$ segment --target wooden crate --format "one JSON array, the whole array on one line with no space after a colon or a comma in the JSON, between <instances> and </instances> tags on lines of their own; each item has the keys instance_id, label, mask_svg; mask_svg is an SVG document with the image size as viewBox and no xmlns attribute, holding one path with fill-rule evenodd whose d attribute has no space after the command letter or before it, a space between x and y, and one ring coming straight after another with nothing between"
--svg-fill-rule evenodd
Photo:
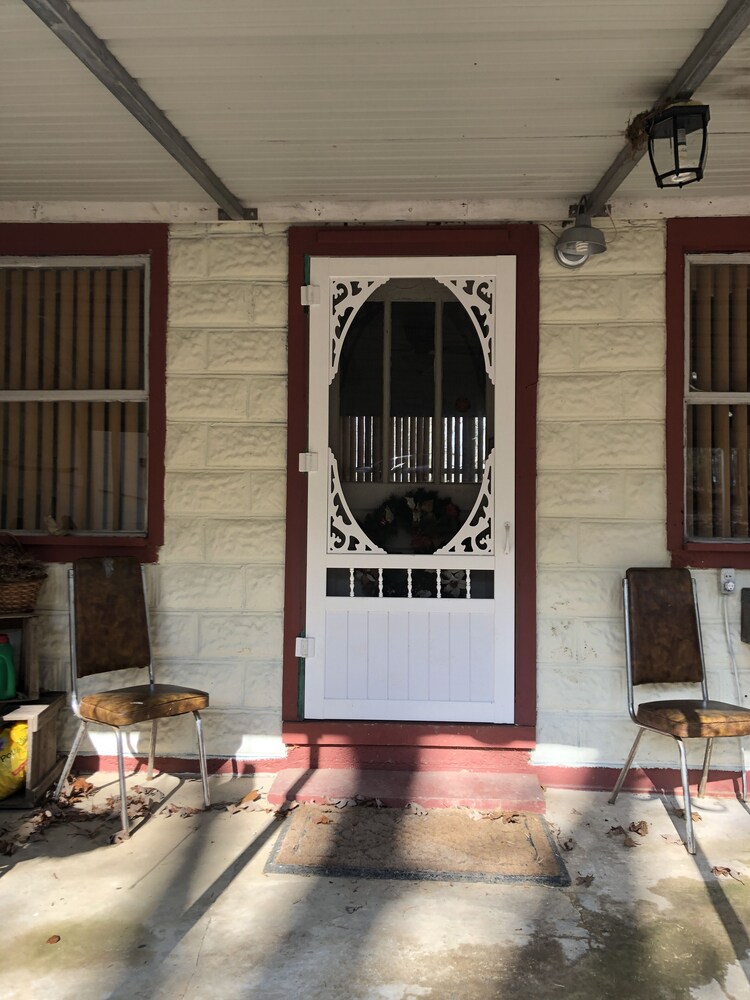
<instances>
[{"instance_id":1,"label":"wooden crate","mask_svg":"<svg viewBox=\"0 0 750 1000\"><path fill-rule=\"evenodd\" d=\"M0 723L26 722L28 729L28 756L25 788L10 797L0 800L0 809L22 808L36 804L59 776L65 761L57 759L57 721L61 709L65 704L65 694L55 693L43 697L32 703L0 703Z\"/></svg>"}]
</instances>

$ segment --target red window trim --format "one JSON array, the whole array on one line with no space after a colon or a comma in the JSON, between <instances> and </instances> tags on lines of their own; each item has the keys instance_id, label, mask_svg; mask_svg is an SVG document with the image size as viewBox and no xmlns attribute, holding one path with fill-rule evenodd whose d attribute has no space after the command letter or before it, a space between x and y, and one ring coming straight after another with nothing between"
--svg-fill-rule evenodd
<instances>
[{"instance_id":1,"label":"red window trim","mask_svg":"<svg viewBox=\"0 0 750 1000\"><path fill-rule=\"evenodd\" d=\"M168 225L161 223L133 224L74 223L33 223L15 224L0 224L0 256L93 256L148 255L150 259L149 350L149 455L148 532L145 537L106 536L79 538L74 536L56 537L18 533L16 537L38 558L47 562L63 562L113 551L134 556L145 562L155 562L164 539L164 455L166 420L165 386L166 382L166 341L168 298Z\"/></svg>"},{"instance_id":2,"label":"red window trim","mask_svg":"<svg viewBox=\"0 0 750 1000\"><path fill-rule=\"evenodd\" d=\"M667 220L666 263L666 313L667 335L666 364L666 450L667 472L667 543L673 567L718 568L726 566L750 569L750 542L705 542L687 541L684 536L684 481L685 469L683 416L684 374L684 302L685 256L691 253L727 253L750 252L750 217L734 218L680 218Z\"/></svg>"},{"instance_id":3,"label":"red window trim","mask_svg":"<svg viewBox=\"0 0 750 1000\"><path fill-rule=\"evenodd\" d=\"M296 743L304 732L311 742L319 742L320 722L300 722L298 708L299 682L295 638L303 632L305 621L306 483L297 466L297 455L307 449L308 369L308 317L300 302L300 289L306 282L306 256L466 256L515 255L517 270L516 301L516 547L515 726L502 726L507 741L513 729L531 739L536 720L536 425L539 325L539 228L531 223L504 226L376 227L292 227L289 231L289 324L287 517L282 711L285 737L292 732ZM372 727L365 723L337 723L354 743L366 743ZM410 735L435 731L433 724L409 725ZM469 733L478 728L467 724L463 731Z\"/></svg>"}]
</instances>

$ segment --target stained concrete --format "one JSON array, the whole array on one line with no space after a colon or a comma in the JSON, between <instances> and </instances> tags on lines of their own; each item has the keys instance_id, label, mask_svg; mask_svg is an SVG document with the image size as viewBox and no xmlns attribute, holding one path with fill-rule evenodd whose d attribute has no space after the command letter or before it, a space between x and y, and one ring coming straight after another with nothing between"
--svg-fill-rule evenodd
<instances>
[{"instance_id":1,"label":"stained concrete","mask_svg":"<svg viewBox=\"0 0 750 1000\"><path fill-rule=\"evenodd\" d=\"M573 884L569 887L344 879L265 874L264 866L280 827L262 796L252 810L152 817L123 845L109 846L107 824L54 825L11 857L0 857L0 997L90 1000L121 998L295 1000L299 997L338 1000L487 1000L491 998L687 1000L743 1000L750 997L750 813L736 800L708 799L696 806L699 853L692 859L677 841L683 827L671 800L625 795L609 807L605 794L547 791L547 819L558 826ZM254 785L268 791L271 777L212 779L213 798L236 802ZM162 776L156 782L172 803L199 805L199 783ZM612 834L609 830L643 820L649 825L647 836ZM117 793L111 775L94 777L104 795ZM736 878L711 873L714 866L730 870ZM20 818L1 814L0 829Z\"/></svg>"}]
</instances>

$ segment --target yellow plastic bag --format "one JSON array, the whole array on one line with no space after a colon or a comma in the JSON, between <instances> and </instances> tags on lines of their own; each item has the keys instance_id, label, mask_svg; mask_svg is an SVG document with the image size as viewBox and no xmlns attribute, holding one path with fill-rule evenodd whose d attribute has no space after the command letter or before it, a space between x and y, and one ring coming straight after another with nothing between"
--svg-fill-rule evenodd
<instances>
[{"instance_id":1,"label":"yellow plastic bag","mask_svg":"<svg viewBox=\"0 0 750 1000\"><path fill-rule=\"evenodd\" d=\"M0 727L0 799L4 799L20 789L24 786L26 777L28 730L27 723L19 722L8 726Z\"/></svg>"}]
</instances>

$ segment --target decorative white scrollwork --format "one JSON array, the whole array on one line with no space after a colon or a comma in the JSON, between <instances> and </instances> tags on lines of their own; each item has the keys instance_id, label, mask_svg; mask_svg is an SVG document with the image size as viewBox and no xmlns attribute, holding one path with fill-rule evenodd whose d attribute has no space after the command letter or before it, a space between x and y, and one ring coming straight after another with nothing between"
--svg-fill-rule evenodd
<instances>
[{"instance_id":1,"label":"decorative white scrollwork","mask_svg":"<svg viewBox=\"0 0 750 1000\"><path fill-rule=\"evenodd\" d=\"M454 553L467 554L492 554L494 550L492 524L494 476L494 452L491 452L486 461L481 487L470 515L459 531L449 543L436 551L435 555Z\"/></svg>"},{"instance_id":2,"label":"decorative white scrollwork","mask_svg":"<svg viewBox=\"0 0 750 1000\"><path fill-rule=\"evenodd\" d=\"M371 541L354 518L346 501L339 477L337 462L333 453L329 448L329 486L328 509L328 540L327 549L328 553L359 552L385 553L384 549L380 548Z\"/></svg>"},{"instance_id":3,"label":"decorative white scrollwork","mask_svg":"<svg viewBox=\"0 0 750 1000\"><path fill-rule=\"evenodd\" d=\"M388 280L387 277L370 279L347 279L335 278L331 279L331 292L330 297L332 313L330 340L329 373L329 385L333 380L337 373L344 340L359 309L374 291Z\"/></svg>"},{"instance_id":4,"label":"decorative white scrollwork","mask_svg":"<svg viewBox=\"0 0 750 1000\"><path fill-rule=\"evenodd\" d=\"M451 290L470 316L479 337L483 352L487 373L492 383L495 384L494 331L494 311L495 283L492 277L437 277L436 280Z\"/></svg>"}]
</instances>

